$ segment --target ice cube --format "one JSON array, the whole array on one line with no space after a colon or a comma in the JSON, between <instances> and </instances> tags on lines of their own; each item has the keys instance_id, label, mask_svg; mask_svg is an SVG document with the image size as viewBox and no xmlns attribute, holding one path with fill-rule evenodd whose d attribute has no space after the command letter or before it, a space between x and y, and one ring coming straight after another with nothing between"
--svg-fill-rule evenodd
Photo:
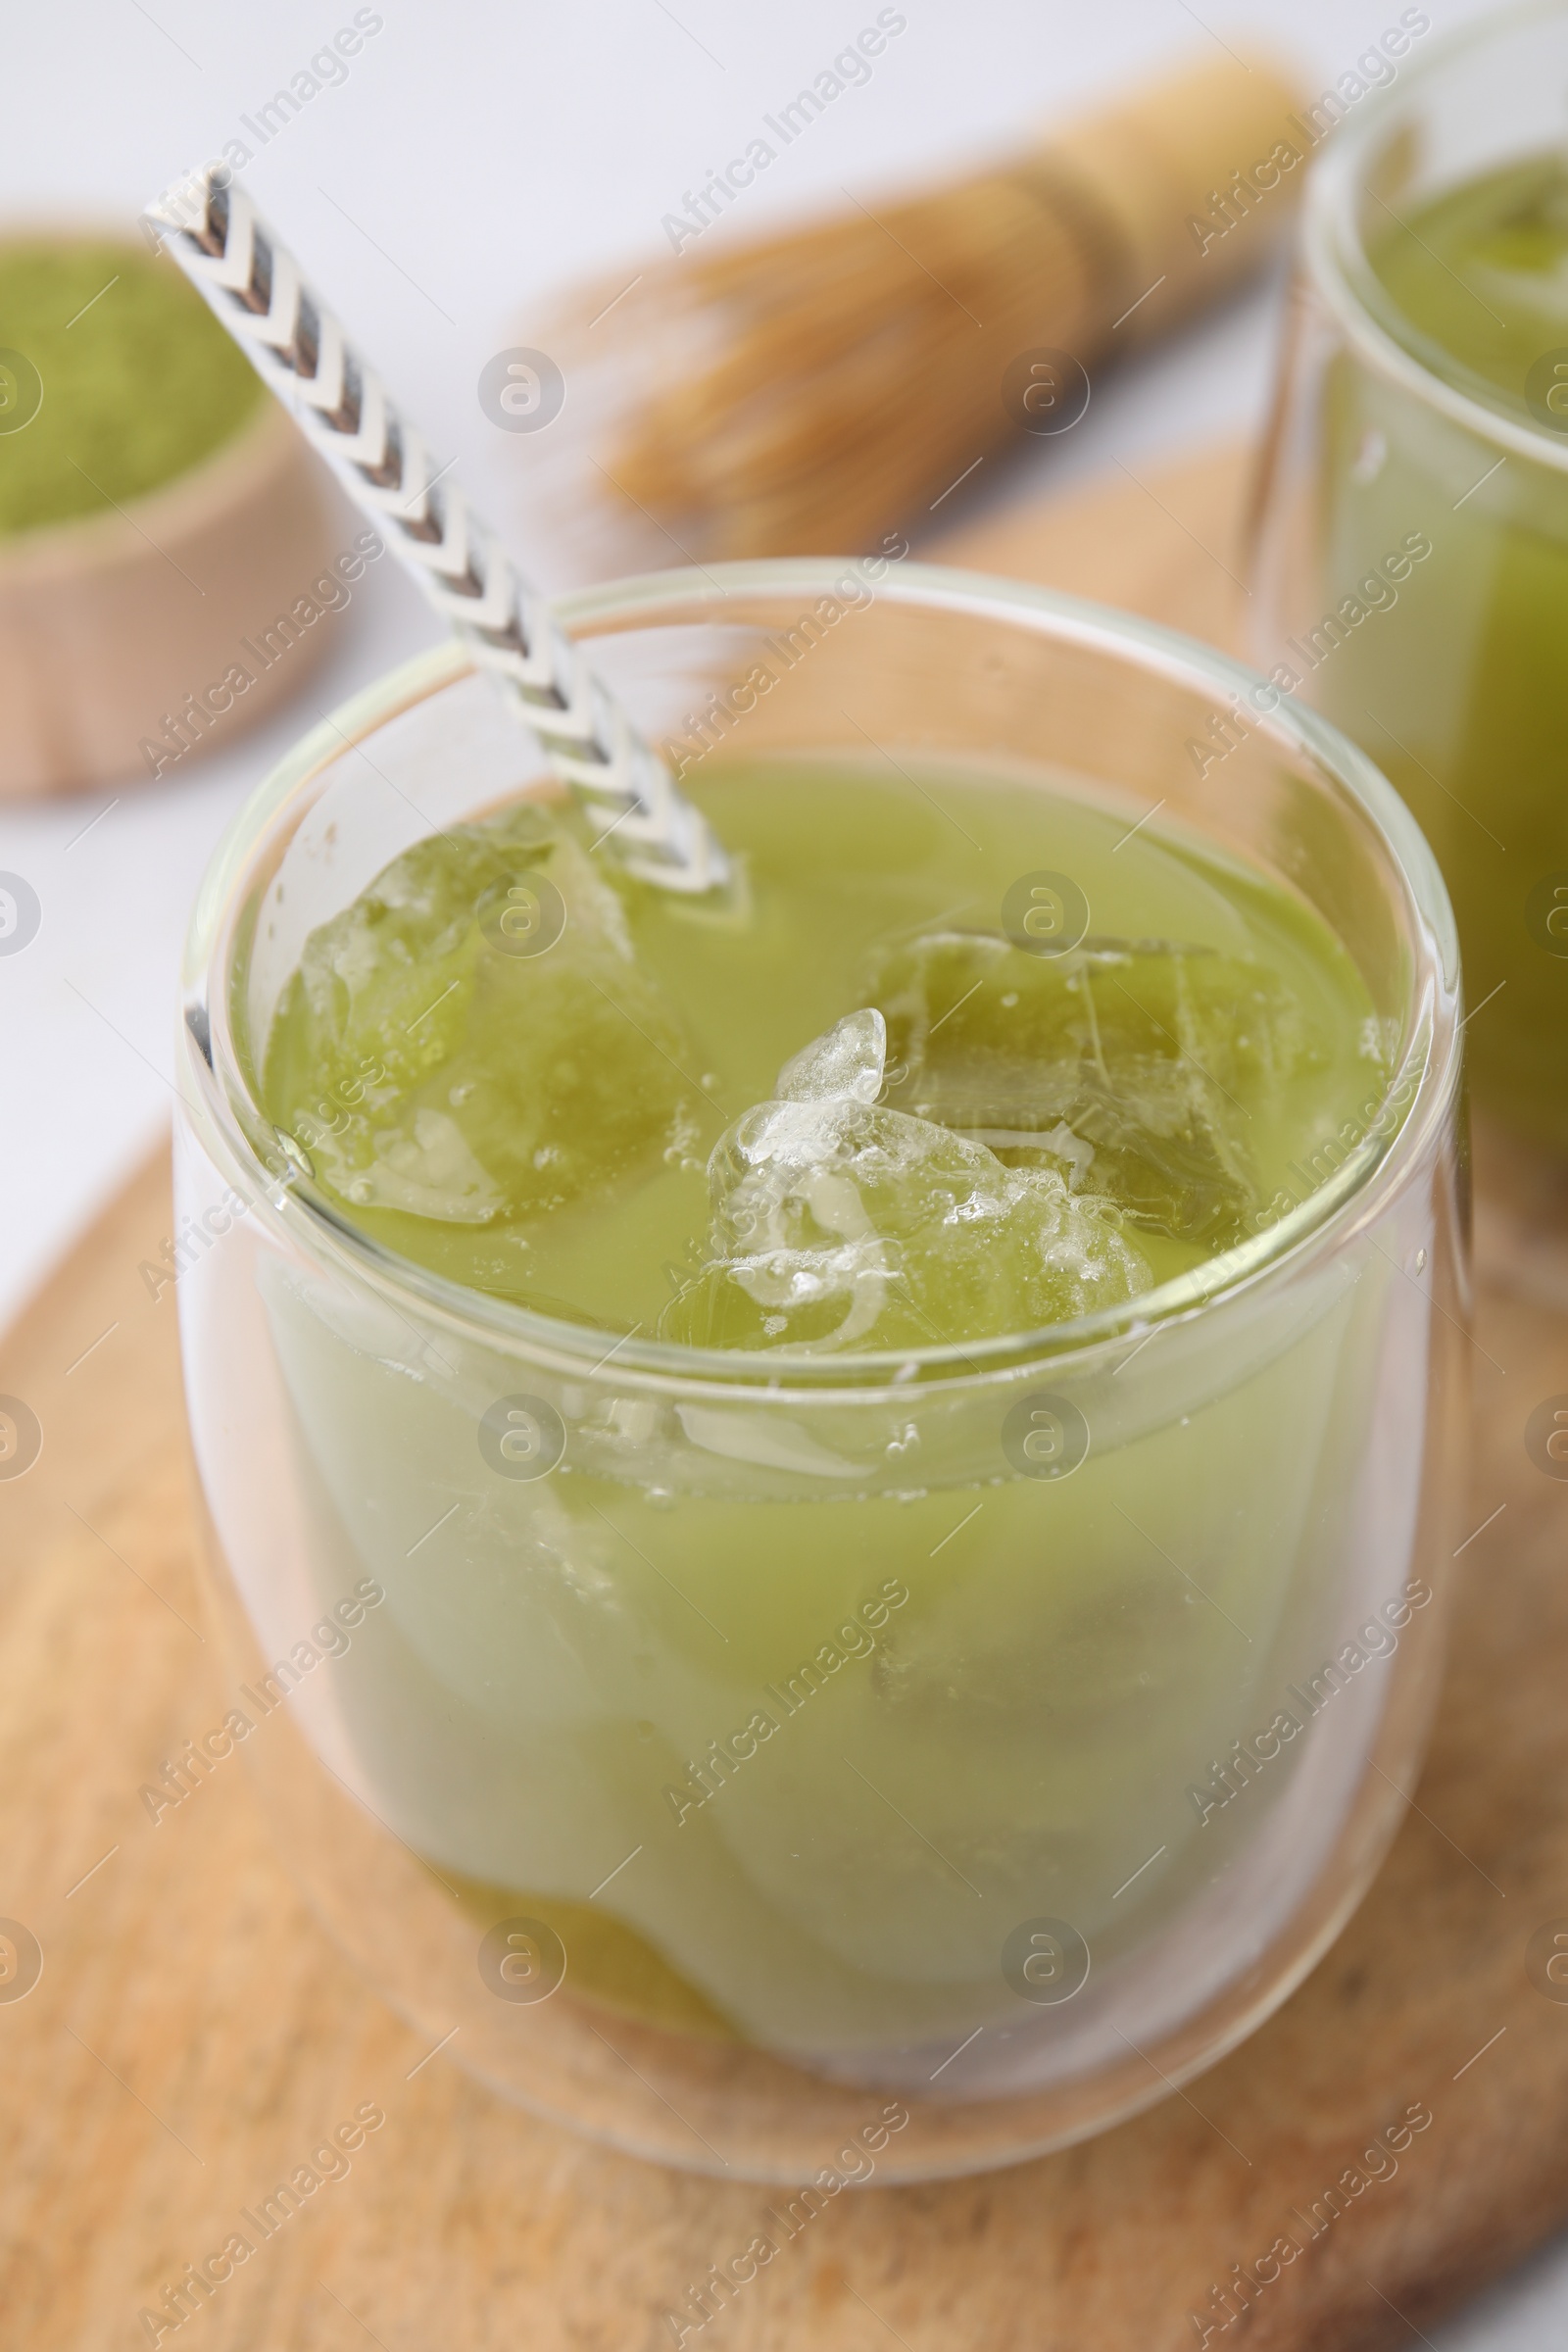
<instances>
[{"instance_id":1,"label":"ice cube","mask_svg":"<svg viewBox=\"0 0 1568 2352\"><path fill-rule=\"evenodd\" d=\"M1126 1300L1151 1286L1149 1264L1121 1230L1120 1211L1100 1197L1073 1194L1054 1168L1008 1168L984 1145L874 1101L883 1084L887 1038L883 1014L872 1007L853 1014L784 1066L775 1099L747 1110L719 1139L709 1161L710 1222L704 1266L662 1320L662 1335L691 1345L812 1349L925 1348L1032 1330Z\"/></svg>"},{"instance_id":2,"label":"ice cube","mask_svg":"<svg viewBox=\"0 0 1568 2352\"><path fill-rule=\"evenodd\" d=\"M1013 1164L1059 1165L1074 1192L1086 1186L1117 1202L1136 1223L1179 1239L1222 1248L1242 1239L1258 1200L1250 1129L1276 1111L1283 1089L1315 1054L1293 999L1266 966L1211 949L1162 942L1090 941L1062 957L1040 959L988 933L936 932L884 954L869 989L888 1023L891 1071L886 1102L982 1143Z\"/></svg>"},{"instance_id":3,"label":"ice cube","mask_svg":"<svg viewBox=\"0 0 1568 2352\"><path fill-rule=\"evenodd\" d=\"M537 805L517 804L498 815L432 836L391 863L353 905L312 934L274 1020L265 1085L270 1115L305 1147L318 1178L352 1204L471 1224L528 1214L612 1189L628 1174L657 1166L665 1148L690 1145L702 1103L679 1029L658 991L634 962L621 900L569 832Z\"/></svg>"},{"instance_id":4,"label":"ice cube","mask_svg":"<svg viewBox=\"0 0 1568 2352\"><path fill-rule=\"evenodd\" d=\"M884 1086L887 1050L887 1025L881 1012L869 1007L840 1019L833 1030L810 1044L782 1066L776 1084L776 1096L780 1101L805 1102L840 1099L874 1104Z\"/></svg>"}]
</instances>

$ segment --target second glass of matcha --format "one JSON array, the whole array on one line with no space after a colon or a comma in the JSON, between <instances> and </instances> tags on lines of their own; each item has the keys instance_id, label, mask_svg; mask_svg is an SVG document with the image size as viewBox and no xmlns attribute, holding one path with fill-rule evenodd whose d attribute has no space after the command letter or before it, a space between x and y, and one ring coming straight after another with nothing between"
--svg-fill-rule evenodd
<instances>
[{"instance_id":1,"label":"second glass of matcha","mask_svg":"<svg viewBox=\"0 0 1568 2352\"><path fill-rule=\"evenodd\" d=\"M1220 656L1123 615L887 557L665 575L579 595L562 611L732 853L733 884L693 899L632 881L552 783L532 742L454 650L404 668L306 741L237 822L203 890L186 963L177 1275L195 1446L234 1680L223 1740L251 1755L294 1867L333 1931L432 2043L537 2110L663 2161L817 2187L956 2174L1062 2143L1139 2108L1231 2046L1286 1996L1349 1915L1396 1826L1432 1697L1463 1379L1456 945L1437 867L1397 796L1342 736ZM1194 752L1238 704L1250 715L1220 763Z\"/></svg>"},{"instance_id":2,"label":"second glass of matcha","mask_svg":"<svg viewBox=\"0 0 1568 2352\"><path fill-rule=\"evenodd\" d=\"M1472 1015L1466 1045L1476 1105L1515 1146L1496 1181L1516 1190L1535 1147L1548 1203L1568 1153L1568 6L1539 4L1485 13L1444 47L1401 59L1394 84L1338 126L1306 191L1296 300L1260 499L1252 654L1284 689L1315 704L1368 751L1396 783L1436 850L1456 909Z\"/></svg>"}]
</instances>

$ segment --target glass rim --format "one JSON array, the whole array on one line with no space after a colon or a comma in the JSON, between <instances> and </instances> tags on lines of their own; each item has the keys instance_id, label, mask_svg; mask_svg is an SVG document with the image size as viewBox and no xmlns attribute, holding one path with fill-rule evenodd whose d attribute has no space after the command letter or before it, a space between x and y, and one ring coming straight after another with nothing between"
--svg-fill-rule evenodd
<instances>
[{"instance_id":1,"label":"glass rim","mask_svg":"<svg viewBox=\"0 0 1568 2352\"><path fill-rule=\"evenodd\" d=\"M1455 920L1435 858L1408 809L1372 760L1318 713L1286 698L1253 725L1322 780L1346 792L1382 841L1418 948L1406 994L1399 1060L1366 1132L1329 1178L1266 1230L1130 1300L1077 1319L961 1345L845 1353L699 1348L627 1335L609 1349L618 1369L646 1386L777 1396L905 1396L939 1380L956 1386L1060 1367L1083 1371L1101 1355L1174 1322L1215 1313L1264 1281L1297 1273L1305 1254L1331 1256L1401 1182L1458 1091L1460 980ZM184 948L177 1050L196 1096L179 1089L184 1109L253 1213L273 1224L290 1247L328 1260L457 1331L581 1378L606 1363L606 1327L553 1316L450 1280L393 1251L355 1225L282 1152L270 1165L236 1107L237 1093L257 1126L270 1126L248 1085L228 1025L238 916L257 864L327 766L393 717L477 671L456 639L401 662L326 715L261 781L226 827L199 886ZM1138 615L1021 581L905 560L871 594L900 604L1007 621L1203 692L1252 689L1262 675L1219 650ZM806 590L825 595L857 557L778 559L667 569L596 584L554 599L552 609L568 633L666 612L673 626L719 602ZM1384 1136L1376 1130L1419 1054L1414 1091Z\"/></svg>"},{"instance_id":2,"label":"glass rim","mask_svg":"<svg viewBox=\"0 0 1568 2352\"><path fill-rule=\"evenodd\" d=\"M1401 315L1373 272L1355 216L1355 197L1371 148L1387 138L1391 118L1427 84L1461 63L1467 55L1534 23L1568 18L1568 0L1515 0L1513 5L1479 14L1471 23L1446 34L1424 56L1413 62L1398 86L1390 84L1360 119L1336 130L1327 151L1308 171L1298 239L1298 257L1303 273L1368 368L1482 441L1568 473L1568 439L1533 425L1439 375L1384 322Z\"/></svg>"}]
</instances>

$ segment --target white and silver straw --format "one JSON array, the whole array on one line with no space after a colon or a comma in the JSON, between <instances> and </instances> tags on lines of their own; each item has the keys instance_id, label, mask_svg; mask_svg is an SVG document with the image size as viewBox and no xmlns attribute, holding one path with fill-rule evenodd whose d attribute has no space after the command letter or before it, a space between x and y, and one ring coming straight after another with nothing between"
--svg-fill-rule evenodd
<instances>
[{"instance_id":1,"label":"white and silver straw","mask_svg":"<svg viewBox=\"0 0 1568 2352\"><path fill-rule=\"evenodd\" d=\"M473 514L460 489L434 480L429 453L245 194L220 167L200 172L147 205L145 216L165 231L172 256L365 513L388 528L391 546L478 663L502 682L566 782L631 873L667 889L701 894L728 880L729 860L701 813L681 795L667 767L554 618L549 603L521 578L503 545Z\"/></svg>"}]
</instances>

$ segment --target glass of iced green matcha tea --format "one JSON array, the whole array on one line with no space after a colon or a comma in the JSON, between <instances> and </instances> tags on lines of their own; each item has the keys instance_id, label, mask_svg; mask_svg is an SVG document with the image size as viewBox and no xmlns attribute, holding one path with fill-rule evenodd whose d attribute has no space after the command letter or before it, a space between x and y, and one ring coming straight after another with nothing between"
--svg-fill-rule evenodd
<instances>
[{"instance_id":1,"label":"glass of iced green matcha tea","mask_svg":"<svg viewBox=\"0 0 1568 2352\"><path fill-rule=\"evenodd\" d=\"M903 2180L999 2164L1095 2131L1214 2060L1286 1997L1348 1918L1393 1832L1430 1711L1464 1374L1456 945L1439 873L1408 812L1364 756L1282 696L1201 775L1192 748L1257 681L1216 654L1129 618L1010 584L881 560L725 566L597 588L562 611L730 850L734 883L698 899L634 882L551 781L530 738L455 650L404 667L305 741L237 822L201 894L186 968L176 1295L233 1704L215 1750L250 1755L295 1869L335 1934L420 2032L510 2096L629 2150L744 2178Z\"/></svg>"},{"instance_id":2,"label":"glass of iced green matcha tea","mask_svg":"<svg viewBox=\"0 0 1568 2352\"><path fill-rule=\"evenodd\" d=\"M1391 85L1335 129L1307 188L1297 293L1259 507L1255 656L1279 686L1314 703L1366 749L1394 781L1433 843L1453 900L1474 1013L1466 1044L1476 1105L1546 1171L1568 1157L1568 7L1553 3L1487 14L1446 46L1390 63Z\"/></svg>"}]
</instances>

